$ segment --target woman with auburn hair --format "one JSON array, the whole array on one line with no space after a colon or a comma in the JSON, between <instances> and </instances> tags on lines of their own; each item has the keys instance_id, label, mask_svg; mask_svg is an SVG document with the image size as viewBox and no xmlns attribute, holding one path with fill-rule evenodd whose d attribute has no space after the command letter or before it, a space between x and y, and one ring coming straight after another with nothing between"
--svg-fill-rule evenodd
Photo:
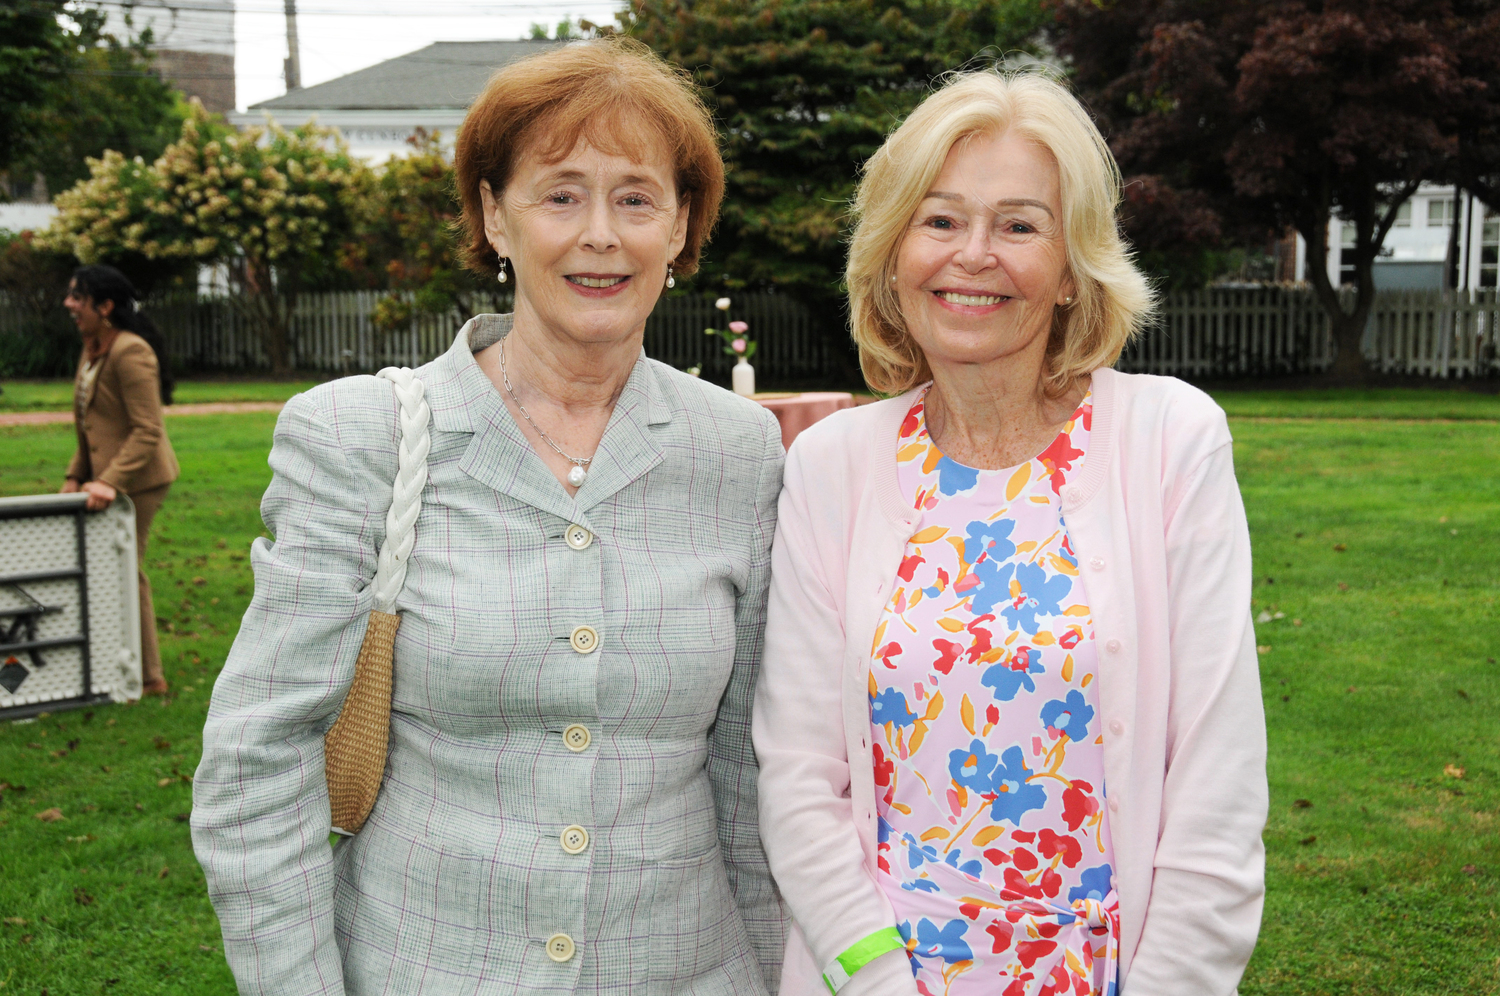
<instances>
[{"instance_id":1,"label":"woman with auburn hair","mask_svg":"<svg viewBox=\"0 0 1500 996\"><path fill-rule=\"evenodd\" d=\"M795 923L783 971L782 994L998 994L1232 994L1256 939L1262 901L1265 737L1250 609L1250 546L1224 413L1202 392L1170 378L1123 375L1110 367L1151 312L1154 298L1117 230L1117 167L1085 111L1063 87L1040 74L963 73L925 101L870 160L859 191L848 273L855 337L870 387L893 398L833 416L800 435L788 455L773 562L767 645L755 711L763 842Z\"/></svg>"},{"instance_id":2,"label":"woman with auburn hair","mask_svg":"<svg viewBox=\"0 0 1500 996\"><path fill-rule=\"evenodd\" d=\"M762 996L776 987L786 925L759 840L750 711L760 654L782 454L777 420L763 408L643 356L643 325L664 288L694 271L723 194L723 168L709 116L688 79L632 41L569 44L500 70L476 100L459 135L455 163L473 267L515 290L514 313L473 317L444 356L416 370L430 408L428 467L397 607L388 755L378 796L359 834L332 849L323 735L345 704L370 612L404 430L390 385L369 376L334 381L291 400L278 422L263 513L273 539L255 543L256 593L213 696L195 788L193 836L242 994L670 993Z\"/></svg>"}]
</instances>

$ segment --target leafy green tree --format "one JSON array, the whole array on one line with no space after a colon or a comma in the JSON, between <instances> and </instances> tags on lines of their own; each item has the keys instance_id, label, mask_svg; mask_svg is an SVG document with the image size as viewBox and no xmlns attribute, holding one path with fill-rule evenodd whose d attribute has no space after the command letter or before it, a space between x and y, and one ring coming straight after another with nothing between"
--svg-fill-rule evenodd
<instances>
[{"instance_id":1,"label":"leafy green tree","mask_svg":"<svg viewBox=\"0 0 1500 996\"><path fill-rule=\"evenodd\" d=\"M642 0L620 16L621 28L670 61L686 68L703 88L720 130L728 172L726 198L719 227L697 281L708 288L776 289L800 297L824 313L843 340L841 285L848 228L847 210L862 164L946 72L969 65L988 64L1010 53L1028 50L1043 18L1034 0Z\"/></svg>"},{"instance_id":2,"label":"leafy green tree","mask_svg":"<svg viewBox=\"0 0 1500 996\"><path fill-rule=\"evenodd\" d=\"M106 30L106 18L99 9L87 6L65 11L62 3L51 0L23 0L0 8L0 147L0 167L18 183L27 183L36 172L42 174L50 191L63 191L88 175L86 159L112 149L128 157L155 159L177 134L188 110L180 95L158 76L149 49L150 31L120 40Z\"/></svg>"},{"instance_id":3,"label":"leafy green tree","mask_svg":"<svg viewBox=\"0 0 1500 996\"><path fill-rule=\"evenodd\" d=\"M290 321L300 291L330 281L339 270L339 252L352 230L351 203L368 168L351 156L335 132L309 125L289 130L252 128L236 132L208 114L195 100L178 139L152 164L111 151L90 163L91 177L55 199L60 212L39 241L47 248L69 251L86 263L134 257L165 263L226 263L249 321L258 328L272 368L279 376L292 372Z\"/></svg>"},{"instance_id":4,"label":"leafy green tree","mask_svg":"<svg viewBox=\"0 0 1500 996\"><path fill-rule=\"evenodd\" d=\"M343 269L365 286L389 288L393 292L377 304L373 319L378 328L388 332L403 329L414 314L443 314L455 309L466 315L476 312L475 293L481 288L477 277L465 268L455 227L462 212L456 193L452 161L446 156L438 134L420 130L407 140L414 148L409 156L393 155L382 168L361 173L351 201L352 237L343 249Z\"/></svg>"}]
</instances>

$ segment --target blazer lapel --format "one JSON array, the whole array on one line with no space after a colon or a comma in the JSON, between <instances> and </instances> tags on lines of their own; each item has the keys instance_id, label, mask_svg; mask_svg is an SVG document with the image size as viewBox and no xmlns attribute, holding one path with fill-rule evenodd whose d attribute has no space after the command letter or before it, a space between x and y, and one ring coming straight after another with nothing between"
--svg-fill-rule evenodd
<instances>
[{"instance_id":1,"label":"blazer lapel","mask_svg":"<svg viewBox=\"0 0 1500 996\"><path fill-rule=\"evenodd\" d=\"M447 354L433 365L426 393L437 430L471 432L473 436L459 464L464 473L487 487L566 520L586 525L585 512L640 478L663 459L662 453L650 426L671 422L671 414L654 371L642 351L615 408L581 489L573 498L537 455L473 356L509 332L512 324L510 315L482 315L470 320L459 333Z\"/></svg>"},{"instance_id":2,"label":"blazer lapel","mask_svg":"<svg viewBox=\"0 0 1500 996\"><path fill-rule=\"evenodd\" d=\"M671 415L655 372L642 351L617 402L599 446L588 468L588 476L575 497L579 510L585 512L614 495L648 472L663 460L663 453L651 427L671 422Z\"/></svg>"}]
</instances>

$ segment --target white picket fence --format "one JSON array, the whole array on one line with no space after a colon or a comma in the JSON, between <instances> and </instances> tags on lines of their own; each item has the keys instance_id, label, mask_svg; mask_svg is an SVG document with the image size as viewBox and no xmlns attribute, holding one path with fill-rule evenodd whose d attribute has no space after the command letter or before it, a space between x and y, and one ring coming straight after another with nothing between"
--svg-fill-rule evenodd
<instances>
[{"instance_id":1,"label":"white picket fence","mask_svg":"<svg viewBox=\"0 0 1500 996\"><path fill-rule=\"evenodd\" d=\"M1316 373L1328 369L1334 354L1326 316L1311 291L1300 287L1213 288L1167 296L1159 323L1129 347L1118 363L1119 369L1204 379ZM1494 290L1474 292L1397 291L1378 294L1365 338L1364 351L1369 364L1381 372L1439 378L1500 377L1500 300ZM375 328L370 316L383 291L302 294L297 303L291 339L297 368L335 374L372 371L387 365L418 365L446 351L467 314L417 315L405 328L385 333ZM240 309L228 298L166 295L145 304L166 337L170 353L183 368L201 370L255 370L269 367L262 345ZM754 361L763 382L817 381L839 370L842 337L817 328L808 310L786 296L736 294L733 318L747 321L760 346ZM703 329L724 321L707 297L664 298L646 324L647 354L677 367L702 366L706 376L724 377L731 365L717 338L704 336ZM21 311L0 294L0 334L23 332ZM508 310L510 300L499 295L477 301L476 310Z\"/></svg>"},{"instance_id":2,"label":"white picket fence","mask_svg":"<svg viewBox=\"0 0 1500 996\"><path fill-rule=\"evenodd\" d=\"M1224 378L1315 373L1326 370L1333 362L1334 350L1327 316L1311 290L1298 287L1260 287L1256 288L1219 288L1170 294L1163 303L1161 321L1127 349L1117 366L1123 370L1199 378ZM1362 348L1368 363L1381 372L1443 378L1500 376L1500 303L1495 290L1477 291L1387 291L1377 293Z\"/></svg>"}]
</instances>

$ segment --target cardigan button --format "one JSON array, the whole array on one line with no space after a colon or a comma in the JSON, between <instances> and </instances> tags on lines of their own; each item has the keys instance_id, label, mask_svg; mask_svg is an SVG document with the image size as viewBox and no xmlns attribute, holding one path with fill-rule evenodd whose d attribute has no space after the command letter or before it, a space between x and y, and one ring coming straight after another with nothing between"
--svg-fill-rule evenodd
<instances>
[{"instance_id":1,"label":"cardigan button","mask_svg":"<svg viewBox=\"0 0 1500 996\"><path fill-rule=\"evenodd\" d=\"M1090 559L1089 563L1091 568L1096 571L1103 570L1107 564L1104 559L1099 557L1095 557Z\"/></svg>"},{"instance_id":2,"label":"cardigan button","mask_svg":"<svg viewBox=\"0 0 1500 996\"><path fill-rule=\"evenodd\" d=\"M1069 505L1076 505L1082 500L1082 493L1081 489L1075 486L1070 486L1064 490L1064 496Z\"/></svg>"},{"instance_id":3,"label":"cardigan button","mask_svg":"<svg viewBox=\"0 0 1500 996\"><path fill-rule=\"evenodd\" d=\"M1117 813L1119 808L1119 803L1117 798L1110 798L1108 801L1108 808L1113 813Z\"/></svg>"},{"instance_id":4,"label":"cardigan button","mask_svg":"<svg viewBox=\"0 0 1500 996\"><path fill-rule=\"evenodd\" d=\"M1117 639L1110 639L1105 645L1108 652L1113 653L1111 654L1117 653L1121 650L1122 646L1121 642Z\"/></svg>"},{"instance_id":5,"label":"cardigan button","mask_svg":"<svg viewBox=\"0 0 1500 996\"><path fill-rule=\"evenodd\" d=\"M1125 729L1124 724L1119 720L1117 719L1110 722L1109 726L1110 732L1116 736L1120 736L1123 735Z\"/></svg>"}]
</instances>

